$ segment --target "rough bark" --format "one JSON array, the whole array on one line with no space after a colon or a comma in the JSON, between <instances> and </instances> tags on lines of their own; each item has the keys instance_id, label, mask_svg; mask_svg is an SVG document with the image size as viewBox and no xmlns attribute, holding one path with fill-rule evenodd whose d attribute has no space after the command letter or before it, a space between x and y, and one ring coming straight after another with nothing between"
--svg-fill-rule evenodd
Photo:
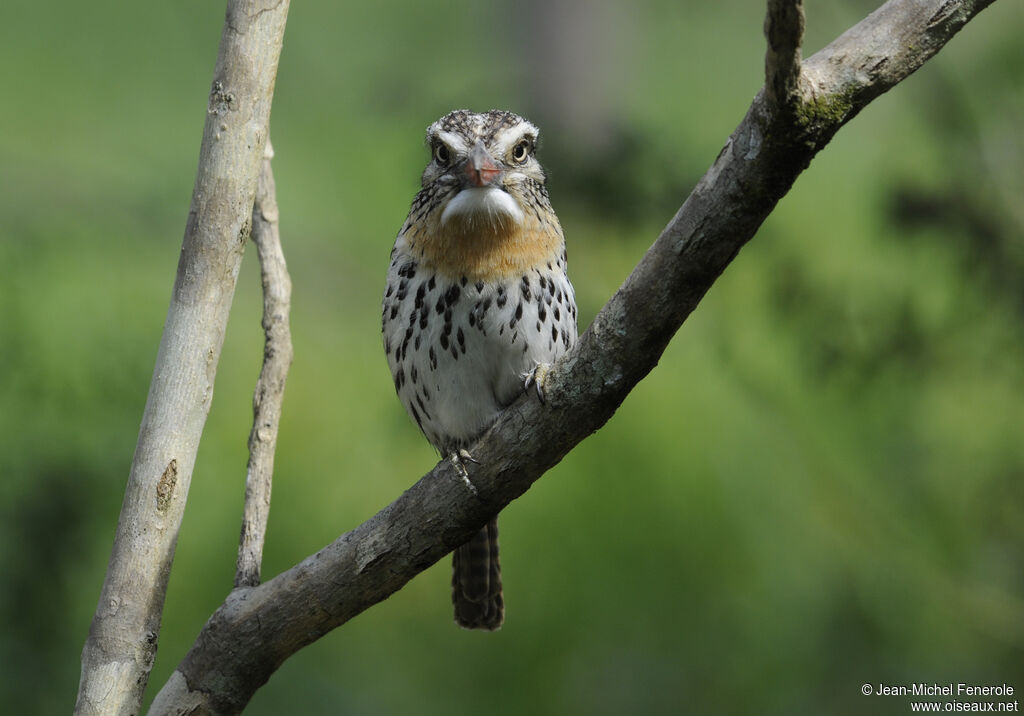
<instances>
[{"instance_id":1,"label":"rough bark","mask_svg":"<svg viewBox=\"0 0 1024 716\"><path fill-rule=\"evenodd\" d=\"M251 212L263 151L288 2L229 1L208 106L196 180L174 286L106 576L82 656L82 668L76 714L138 714L155 655L168 576L191 479L196 452L212 398L215 374L243 249L250 233Z\"/></svg>"},{"instance_id":2,"label":"rough bark","mask_svg":"<svg viewBox=\"0 0 1024 716\"><path fill-rule=\"evenodd\" d=\"M800 65L799 39L802 16L799 2L771 2L782 13L766 22L769 34L777 33L766 60L767 80L775 89L760 92L712 166L616 294L600 312L573 350L555 365L546 380L546 404L528 394L512 405L470 451L480 462L468 467L477 494L468 491L448 461L443 461L381 512L286 572L258 587L235 589L212 616L154 704L152 713L236 713L289 655L401 588L407 581L463 542L581 441L604 424L632 389L655 365L671 337L815 155L864 106L915 71L993 0L892 0Z\"/></svg>"},{"instance_id":3,"label":"rough bark","mask_svg":"<svg viewBox=\"0 0 1024 716\"><path fill-rule=\"evenodd\" d=\"M249 454L242 525L234 586L255 586L260 583L262 554L269 513L275 450L286 380L293 356L289 322L291 283L280 241L275 185L271 165L273 151L268 140L252 214L252 237L258 251L264 300L262 323L265 336L263 365L254 391L253 404L254 418L249 440Z\"/></svg>"}]
</instances>

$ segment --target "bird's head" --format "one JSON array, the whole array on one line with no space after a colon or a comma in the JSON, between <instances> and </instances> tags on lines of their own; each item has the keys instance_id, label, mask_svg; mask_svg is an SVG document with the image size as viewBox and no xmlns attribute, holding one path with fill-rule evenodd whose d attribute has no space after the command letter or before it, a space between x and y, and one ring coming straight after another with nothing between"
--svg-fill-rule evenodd
<instances>
[{"instance_id":1,"label":"bird's head","mask_svg":"<svg viewBox=\"0 0 1024 716\"><path fill-rule=\"evenodd\" d=\"M439 209L441 226L449 230L471 232L508 229L523 223L525 215L534 202L530 200L536 192L543 191L544 173L535 155L539 131L536 126L514 113L499 110L477 113L466 110L456 110L436 121L428 128L426 139L432 157L422 175L423 189L432 189Z\"/></svg>"},{"instance_id":2,"label":"bird's head","mask_svg":"<svg viewBox=\"0 0 1024 716\"><path fill-rule=\"evenodd\" d=\"M535 155L538 127L512 112L495 110L479 113L457 109L429 126L426 140L432 156L422 176L422 190L417 194L396 245L429 267L451 277L488 281L519 277L536 266L559 261L565 250L562 230L548 199L544 173Z\"/></svg>"}]
</instances>

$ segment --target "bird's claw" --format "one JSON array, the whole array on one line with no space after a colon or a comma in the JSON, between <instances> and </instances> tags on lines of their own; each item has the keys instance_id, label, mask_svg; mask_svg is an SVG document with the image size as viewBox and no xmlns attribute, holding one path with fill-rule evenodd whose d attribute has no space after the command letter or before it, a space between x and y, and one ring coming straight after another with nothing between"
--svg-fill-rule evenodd
<instances>
[{"instance_id":1,"label":"bird's claw","mask_svg":"<svg viewBox=\"0 0 1024 716\"><path fill-rule=\"evenodd\" d=\"M478 491L469 479L469 474L464 462L470 462L476 464L481 464L465 449L459 449L449 454L449 459L453 465L457 473L466 486L474 496L478 495Z\"/></svg>"},{"instance_id":2,"label":"bird's claw","mask_svg":"<svg viewBox=\"0 0 1024 716\"><path fill-rule=\"evenodd\" d=\"M535 388L538 399L542 404L546 404L546 399L544 385L547 376L552 366L548 363L540 363L538 362L532 371L527 372L524 376L524 391L528 391L531 386Z\"/></svg>"}]
</instances>

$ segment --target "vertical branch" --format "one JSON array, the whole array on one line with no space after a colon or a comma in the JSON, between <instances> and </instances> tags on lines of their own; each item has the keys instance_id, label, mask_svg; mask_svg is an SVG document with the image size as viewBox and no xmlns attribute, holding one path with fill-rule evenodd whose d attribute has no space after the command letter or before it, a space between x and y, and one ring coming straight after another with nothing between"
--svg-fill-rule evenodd
<instances>
[{"instance_id":1,"label":"vertical branch","mask_svg":"<svg viewBox=\"0 0 1024 716\"><path fill-rule=\"evenodd\" d=\"M270 502L275 448L286 380L293 355L289 322L291 283L280 242L275 186L271 165L273 150L268 139L252 215L252 237L258 249L264 298L262 325L265 333L264 361L253 397L254 420L249 439L249 460L247 469L244 511L234 585L238 587L259 585L261 577L261 562Z\"/></svg>"},{"instance_id":2,"label":"vertical branch","mask_svg":"<svg viewBox=\"0 0 1024 716\"><path fill-rule=\"evenodd\" d=\"M768 0L764 29L767 41L767 48L765 62L765 90L769 104L778 110L794 109L799 99L799 80L801 68L801 50L804 28L803 0Z\"/></svg>"},{"instance_id":3,"label":"vertical branch","mask_svg":"<svg viewBox=\"0 0 1024 716\"><path fill-rule=\"evenodd\" d=\"M208 103L196 179L175 281L101 596L82 653L82 671L76 706L77 714L138 714L155 656L166 590L199 442L212 399L215 375L243 251L250 232L251 213L267 131L272 97L289 0L229 0Z\"/></svg>"}]
</instances>

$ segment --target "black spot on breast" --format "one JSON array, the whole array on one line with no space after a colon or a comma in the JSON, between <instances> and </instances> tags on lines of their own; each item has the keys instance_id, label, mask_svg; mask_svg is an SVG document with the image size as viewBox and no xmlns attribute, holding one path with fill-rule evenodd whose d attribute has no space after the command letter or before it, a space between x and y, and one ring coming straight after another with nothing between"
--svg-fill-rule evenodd
<instances>
[{"instance_id":1,"label":"black spot on breast","mask_svg":"<svg viewBox=\"0 0 1024 716\"><path fill-rule=\"evenodd\" d=\"M445 302L449 308L455 305L459 300L461 291L459 286L453 284L444 295Z\"/></svg>"},{"instance_id":2,"label":"black spot on breast","mask_svg":"<svg viewBox=\"0 0 1024 716\"><path fill-rule=\"evenodd\" d=\"M460 280L460 286L465 287L468 281L466 276L462 276Z\"/></svg>"},{"instance_id":3,"label":"black spot on breast","mask_svg":"<svg viewBox=\"0 0 1024 716\"><path fill-rule=\"evenodd\" d=\"M524 300L529 301L531 296L530 286L529 281L527 276L523 276L521 282L521 290Z\"/></svg>"},{"instance_id":4,"label":"black spot on breast","mask_svg":"<svg viewBox=\"0 0 1024 716\"><path fill-rule=\"evenodd\" d=\"M398 308L397 304L392 304L389 316L389 320L394 320L396 317L398 312Z\"/></svg>"},{"instance_id":5,"label":"black spot on breast","mask_svg":"<svg viewBox=\"0 0 1024 716\"><path fill-rule=\"evenodd\" d=\"M416 272L416 264L412 262L408 262L399 267L398 275L401 277L410 279L414 277Z\"/></svg>"},{"instance_id":6,"label":"black spot on breast","mask_svg":"<svg viewBox=\"0 0 1024 716\"><path fill-rule=\"evenodd\" d=\"M415 302L415 307L418 309L422 307L424 299L426 292L426 287L425 283L420 283L416 293Z\"/></svg>"},{"instance_id":7,"label":"black spot on breast","mask_svg":"<svg viewBox=\"0 0 1024 716\"><path fill-rule=\"evenodd\" d=\"M546 322L547 312L543 305L539 307L538 314L539 319L541 323Z\"/></svg>"},{"instance_id":8,"label":"black spot on breast","mask_svg":"<svg viewBox=\"0 0 1024 716\"><path fill-rule=\"evenodd\" d=\"M404 278L399 284L397 293L397 297L398 301L402 301L406 298L407 294L408 282Z\"/></svg>"},{"instance_id":9,"label":"black spot on breast","mask_svg":"<svg viewBox=\"0 0 1024 716\"><path fill-rule=\"evenodd\" d=\"M410 378L412 383L416 385L418 374L415 364L412 364L410 372Z\"/></svg>"},{"instance_id":10,"label":"black spot on breast","mask_svg":"<svg viewBox=\"0 0 1024 716\"><path fill-rule=\"evenodd\" d=\"M421 399L420 396L416 396L416 401L420 409L428 420L431 420L432 418L430 414L425 405Z\"/></svg>"},{"instance_id":11,"label":"black spot on breast","mask_svg":"<svg viewBox=\"0 0 1024 716\"><path fill-rule=\"evenodd\" d=\"M397 388L400 389L404 386L405 380L405 375L404 368L399 367L398 371L395 376L394 379Z\"/></svg>"},{"instance_id":12,"label":"black spot on breast","mask_svg":"<svg viewBox=\"0 0 1024 716\"><path fill-rule=\"evenodd\" d=\"M458 328L456 337L460 348L463 354L465 353L465 337L462 328Z\"/></svg>"},{"instance_id":13,"label":"black spot on breast","mask_svg":"<svg viewBox=\"0 0 1024 716\"><path fill-rule=\"evenodd\" d=\"M394 285L389 283L385 294L385 298L388 298L393 294L394 290Z\"/></svg>"},{"instance_id":14,"label":"black spot on breast","mask_svg":"<svg viewBox=\"0 0 1024 716\"><path fill-rule=\"evenodd\" d=\"M436 370L437 366L437 358L433 346L429 348L428 356L431 370Z\"/></svg>"},{"instance_id":15,"label":"black spot on breast","mask_svg":"<svg viewBox=\"0 0 1024 716\"><path fill-rule=\"evenodd\" d=\"M442 350L447 350L449 346L448 333L444 333L440 336L439 343Z\"/></svg>"},{"instance_id":16,"label":"black spot on breast","mask_svg":"<svg viewBox=\"0 0 1024 716\"><path fill-rule=\"evenodd\" d=\"M485 285L483 281L478 281L475 283L475 287L478 293L482 293L484 289Z\"/></svg>"},{"instance_id":17,"label":"black spot on breast","mask_svg":"<svg viewBox=\"0 0 1024 716\"><path fill-rule=\"evenodd\" d=\"M503 286L498 286L497 291L497 295L496 304L499 309L504 307L507 301L507 297Z\"/></svg>"},{"instance_id":18,"label":"black spot on breast","mask_svg":"<svg viewBox=\"0 0 1024 716\"><path fill-rule=\"evenodd\" d=\"M559 321L560 319L560 311L559 307L555 306L553 310L553 316L555 321Z\"/></svg>"},{"instance_id":19,"label":"black spot on breast","mask_svg":"<svg viewBox=\"0 0 1024 716\"><path fill-rule=\"evenodd\" d=\"M428 309L421 312L419 320L419 326L421 330L426 328L428 323L428 318L430 314Z\"/></svg>"},{"instance_id":20,"label":"black spot on breast","mask_svg":"<svg viewBox=\"0 0 1024 716\"><path fill-rule=\"evenodd\" d=\"M400 361L407 353L407 347L410 340L413 332L413 328L409 327L405 333L403 341L399 350L399 355L398 357Z\"/></svg>"},{"instance_id":21,"label":"black spot on breast","mask_svg":"<svg viewBox=\"0 0 1024 716\"><path fill-rule=\"evenodd\" d=\"M435 310L439 315L445 311L445 305L444 296L440 296L435 306Z\"/></svg>"},{"instance_id":22,"label":"black spot on breast","mask_svg":"<svg viewBox=\"0 0 1024 716\"><path fill-rule=\"evenodd\" d=\"M557 326L553 326L552 329L552 339L557 342L559 336L559 332Z\"/></svg>"},{"instance_id":23,"label":"black spot on breast","mask_svg":"<svg viewBox=\"0 0 1024 716\"><path fill-rule=\"evenodd\" d=\"M428 291L432 291L435 287L436 285L435 276L431 276L427 284L428 290Z\"/></svg>"}]
</instances>

